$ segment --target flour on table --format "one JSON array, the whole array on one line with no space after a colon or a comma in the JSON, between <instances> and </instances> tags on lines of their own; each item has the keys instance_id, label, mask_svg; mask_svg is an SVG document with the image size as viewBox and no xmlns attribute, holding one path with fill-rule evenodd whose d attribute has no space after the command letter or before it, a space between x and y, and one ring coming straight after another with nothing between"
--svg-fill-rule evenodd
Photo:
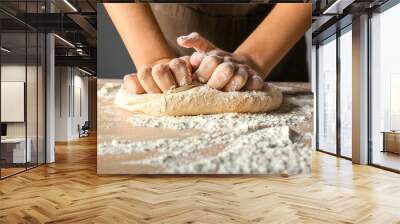
<instances>
[{"instance_id":1,"label":"flour on table","mask_svg":"<svg viewBox=\"0 0 400 224\"><path fill-rule=\"evenodd\" d=\"M311 168L311 149L309 144L305 143L311 138L311 133L292 131L297 127L312 120L312 111L313 105L308 96L288 96L281 107L276 111L268 113L229 113L210 115L186 116L175 116L162 117L134 114L127 121L133 126L157 128L164 128L183 131L190 129L200 130L200 134L179 138L167 138L150 141L135 141L116 138L112 141L99 144L98 151L100 155L111 155L119 157L124 157L135 154L149 154L153 156L131 161L124 161L123 164L153 165L162 167L162 173L169 174L175 173L188 174L205 174L209 173L220 174L293 174L309 172Z\"/></svg>"}]
</instances>

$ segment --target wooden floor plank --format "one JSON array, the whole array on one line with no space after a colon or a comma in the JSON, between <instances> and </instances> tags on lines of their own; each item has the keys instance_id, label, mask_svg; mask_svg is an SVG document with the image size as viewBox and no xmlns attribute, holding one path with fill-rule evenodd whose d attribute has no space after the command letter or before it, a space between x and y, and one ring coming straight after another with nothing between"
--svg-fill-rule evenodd
<instances>
[{"instance_id":1,"label":"wooden floor plank","mask_svg":"<svg viewBox=\"0 0 400 224\"><path fill-rule=\"evenodd\" d=\"M146 176L112 175L100 176L96 175L96 138L92 136L75 142L56 144L56 163L40 167L0 181L0 223L212 223L400 223L400 175L372 167L355 165L348 161L317 152L313 156L313 170L312 174L289 177L259 176L250 175L210 176L187 175L183 176L166 175Z\"/></svg>"}]
</instances>

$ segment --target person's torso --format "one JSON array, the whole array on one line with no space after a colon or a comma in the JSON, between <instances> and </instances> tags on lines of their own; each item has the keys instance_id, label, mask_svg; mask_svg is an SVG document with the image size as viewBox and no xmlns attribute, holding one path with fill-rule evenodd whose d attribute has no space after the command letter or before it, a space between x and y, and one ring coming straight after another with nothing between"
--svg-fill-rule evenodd
<instances>
[{"instance_id":1,"label":"person's torso","mask_svg":"<svg viewBox=\"0 0 400 224\"><path fill-rule=\"evenodd\" d=\"M167 4L153 3L151 6L154 14L163 34L171 48L177 56L190 55L193 53L193 49L186 49L177 45L176 41L177 37L189 34L193 32L198 32L218 47L229 52L233 52L256 28L265 18L275 5L271 4ZM283 80L280 74L274 74L278 72L285 76L296 76L289 79L297 80L301 75L290 75L285 65L278 65L267 79L272 80ZM287 61L283 64L296 64L296 70L300 72L299 64L304 63L300 60L284 58L282 61ZM288 55L302 56L302 50L298 50L294 49L295 53L289 52Z\"/></svg>"}]
</instances>

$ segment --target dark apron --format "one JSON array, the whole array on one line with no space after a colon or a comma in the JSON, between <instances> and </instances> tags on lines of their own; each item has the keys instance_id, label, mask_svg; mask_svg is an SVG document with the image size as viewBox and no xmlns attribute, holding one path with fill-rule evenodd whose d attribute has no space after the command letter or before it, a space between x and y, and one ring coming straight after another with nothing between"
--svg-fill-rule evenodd
<instances>
[{"instance_id":1,"label":"dark apron","mask_svg":"<svg viewBox=\"0 0 400 224\"><path fill-rule=\"evenodd\" d=\"M218 47L229 52L233 52L255 29L262 21L271 10L274 4L176 4L161 4L151 4L153 12L168 43L171 47L175 54L179 56L192 54L194 50L179 47L176 42L177 37L188 34L192 32L197 32L204 36ZM306 54L306 44L304 36L288 53L274 69L266 80L273 81L308 81L308 72Z\"/></svg>"}]
</instances>

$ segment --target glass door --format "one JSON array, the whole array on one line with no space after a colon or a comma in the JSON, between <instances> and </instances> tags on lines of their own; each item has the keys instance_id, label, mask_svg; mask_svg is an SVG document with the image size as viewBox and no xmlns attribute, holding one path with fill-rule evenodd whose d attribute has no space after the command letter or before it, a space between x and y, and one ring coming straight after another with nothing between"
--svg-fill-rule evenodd
<instances>
[{"instance_id":1,"label":"glass door","mask_svg":"<svg viewBox=\"0 0 400 224\"><path fill-rule=\"evenodd\" d=\"M371 89L370 98L370 137L372 142L370 152L370 162L375 165L395 170L400 171L400 102L399 98L400 94L400 65L399 61L400 43L400 28L398 24L400 20L400 4L398 4L382 12L374 14L371 19L371 70L370 85Z\"/></svg>"},{"instance_id":2,"label":"glass door","mask_svg":"<svg viewBox=\"0 0 400 224\"><path fill-rule=\"evenodd\" d=\"M339 108L340 112L340 155L348 158L352 158L352 30L350 25L344 29L340 32L341 34L339 38L340 54L339 58L340 64L340 104Z\"/></svg>"},{"instance_id":3,"label":"glass door","mask_svg":"<svg viewBox=\"0 0 400 224\"><path fill-rule=\"evenodd\" d=\"M3 178L26 170L26 164L30 162L32 153L28 148L27 139L26 99L27 81L27 68L26 63L27 59L26 36L26 32L14 32L8 33L2 32L1 37L1 80L1 122L2 126L1 153L1 174Z\"/></svg>"},{"instance_id":4,"label":"glass door","mask_svg":"<svg viewBox=\"0 0 400 224\"><path fill-rule=\"evenodd\" d=\"M318 84L317 89L318 93L317 106L318 115L317 127L318 131L317 136L317 149L323 151L334 154L336 154L336 131L337 133L336 124L336 82L337 72L336 59L337 61L336 52L336 34L319 45L317 51L317 62L318 66L317 73L318 74L317 81Z\"/></svg>"},{"instance_id":5,"label":"glass door","mask_svg":"<svg viewBox=\"0 0 400 224\"><path fill-rule=\"evenodd\" d=\"M4 178L37 166L45 162L45 96L46 89L45 80L45 69L46 59L45 46L46 42L45 35L34 28L10 16L0 12L0 18L7 19L8 23L0 23L0 45L1 49L0 60L0 96L0 112L1 133L0 156L0 179ZM20 1L16 5L11 2L1 2L0 6L18 6L13 8L22 15L26 12L29 13L43 13L45 9L44 7L44 1Z\"/></svg>"}]
</instances>

